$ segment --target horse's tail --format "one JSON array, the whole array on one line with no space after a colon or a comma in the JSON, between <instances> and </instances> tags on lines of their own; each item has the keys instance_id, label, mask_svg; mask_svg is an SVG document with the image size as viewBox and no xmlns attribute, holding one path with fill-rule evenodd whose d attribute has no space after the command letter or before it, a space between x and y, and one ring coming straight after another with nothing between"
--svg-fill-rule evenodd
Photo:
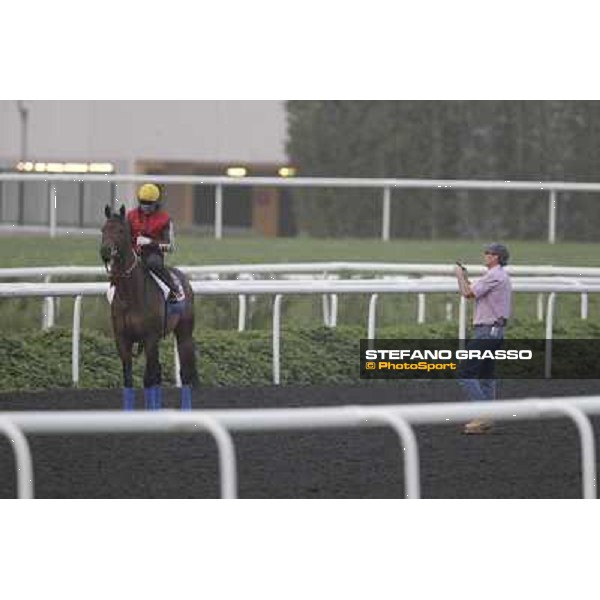
<instances>
[{"instance_id":1,"label":"horse's tail","mask_svg":"<svg viewBox=\"0 0 600 600\"><path fill-rule=\"evenodd\" d=\"M140 356L144 348L144 344L143 341L139 341L141 342L137 342L137 351L133 351L132 353L133 357L137 358L138 357Z\"/></svg>"}]
</instances>

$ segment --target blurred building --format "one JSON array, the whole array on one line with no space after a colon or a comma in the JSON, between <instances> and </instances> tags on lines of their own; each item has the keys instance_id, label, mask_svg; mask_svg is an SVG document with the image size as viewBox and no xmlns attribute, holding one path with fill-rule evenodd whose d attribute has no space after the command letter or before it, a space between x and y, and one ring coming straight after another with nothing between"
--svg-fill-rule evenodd
<instances>
[{"instance_id":1,"label":"blurred building","mask_svg":"<svg viewBox=\"0 0 600 600\"><path fill-rule=\"evenodd\" d=\"M289 166L285 152L286 118L284 101L22 101L0 101L0 170L15 170L18 165L22 172L83 172L88 171L125 173L224 175L235 173L250 176L279 176ZM293 234L295 230L287 190L270 188L226 187L224 191L224 226L271 236ZM69 182L57 186L59 225L97 226L102 220L102 208L106 202L117 200L131 206L135 200L132 185L84 184ZM30 182L23 185L4 183L0 192L0 222L42 224L48 222L48 185ZM210 228L214 220L214 188L206 186L175 185L166 187L166 204L180 228Z\"/></svg>"}]
</instances>

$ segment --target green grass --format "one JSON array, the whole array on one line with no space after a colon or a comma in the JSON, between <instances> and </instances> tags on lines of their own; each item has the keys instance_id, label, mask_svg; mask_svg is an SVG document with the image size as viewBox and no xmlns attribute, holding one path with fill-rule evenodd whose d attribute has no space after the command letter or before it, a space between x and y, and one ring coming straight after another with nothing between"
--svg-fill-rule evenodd
<instances>
[{"instance_id":1,"label":"green grass","mask_svg":"<svg viewBox=\"0 0 600 600\"><path fill-rule=\"evenodd\" d=\"M270 262L315 261L445 262L453 263L456 259L476 263L481 261L481 249L485 241L429 240L395 240L385 243L379 240L351 239L326 240L309 238L285 238L275 239L253 238L227 238L218 240L205 236L177 236L177 252L168 259L171 264L201 264ZM99 237L91 236L73 238L63 237L52 240L47 237L12 237L0 237L0 256L4 267L51 265L100 265L98 253ZM505 241L510 248L513 264L541 264L587 266L600 266L600 254L597 250L597 244L587 243L560 242L554 245L537 241L510 241Z\"/></svg>"}]
</instances>

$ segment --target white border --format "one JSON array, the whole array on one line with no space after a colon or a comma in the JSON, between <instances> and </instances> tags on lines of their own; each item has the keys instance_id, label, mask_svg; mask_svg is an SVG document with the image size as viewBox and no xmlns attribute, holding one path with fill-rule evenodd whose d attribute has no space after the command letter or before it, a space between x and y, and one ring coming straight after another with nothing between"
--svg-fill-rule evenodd
<instances>
[{"instance_id":1,"label":"white border","mask_svg":"<svg viewBox=\"0 0 600 600\"><path fill-rule=\"evenodd\" d=\"M592 1L574 0L567 4L551 1L544 3L509 0L494 2L423 0L416 2L378 0L337 2L274 3L263 0L197 4L176 0L163 4L107 0L84 11L74 0L32 1L25 3L10 3L3 7L3 34L0 42L3 53L2 95L9 98L110 99L308 99L312 98L475 99L590 99L598 97L596 37L597 27Z\"/></svg>"},{"instance_id":2,"label":"white border","mask_svg":"<svg viewBox=\"0 0 600 600\"><path fill-rule=\"evenodd\" d=\"M488 598L492 599L589 597L596 586L595 548L591 542L599 536L595 504L578 501L321 501L69 501L1 502L4 521L2 541L2 596L8 598L145 598L253 598L268 599L347 598Z\"/></svg>"}]
</instances>

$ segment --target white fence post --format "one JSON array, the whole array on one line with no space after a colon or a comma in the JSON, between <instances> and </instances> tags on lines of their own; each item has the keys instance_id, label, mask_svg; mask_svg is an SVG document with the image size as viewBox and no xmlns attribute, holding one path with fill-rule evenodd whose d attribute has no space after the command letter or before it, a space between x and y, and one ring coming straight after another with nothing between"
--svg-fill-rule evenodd
<instances>
[{"instance_id":1,"label":"white fence post","mask_svg":"<svg viewBox=\"0 0 600 600\"><path fill-rule=\"evenodd\" d=\"M238 332L243 332L245 329L246 320L247 304L247 296L244 294L240 294L238 297Z\"/></svg>"},{"instance_id":2,"label":"white fence post","mask_svg":"<svg viewBox=\"0 0 600 600\"><path fill-rule=\"evenodd\" d=\"M73 316L72 341L72 381L74 386L77 386L79 382L79 369L80 347L81 310L82 304L82 295L76 296L74 301Z\"/></svg>"},{"instance_id":3,"label":"white fence post","mask_svg":"<svg viewBox=\"0 0 600 600\"><path fill-rule=\"evenodd\" d=\"M321 298L322 312L323 320L323 324L326 328L330 326L330 320L329 299L328 294L322 294Z\"/></svg>"},{"instance_id":4,"label":"white fence post","mask_svg":"<svg viewBox=\"0 0 600 600\"><path fill-rule=\"evenodd\" d=\"M194 414L193 419L211 434L216 443L219 457L219 467L220 493L222 499L235 499L237 496L237 469L236 464L235 449L232 437L228 430L218 421L206 415L198 414Z\"/></svg>"},{"instance_id":5,"label":"white fence post","mask_svg":"<svg viewBox=\"0 0 600 600\"><path fill-rule=\"evenodd\" d=\"M382 241L389 241L390 237L391 206L391 189L388 187L384 187L383 192L382 219Z\"/></svg>"},{"instance_id":6,"label":"white fence post","mask_svg":"<svg viewBox=\"0 0 600 600\"><path fill-rule=\"evenodd\" d=\"M221 184L217 184L215 192L215 239L222 239L223 231L223 187Z\"/></svg>"},{"instance_id":7,"label":"white fence post","mask_svg":"<svg viewBox=\"0 0 600 600\"><path fill-rule=\"evenodd\" d=\"M46 330L52 328L55 322L55 301L53 297L50 296L45 298L44 297L43 308L42 329ZM51 275L46 275L44 278L44 283L51 283Z\"/></svg>"},{"instance_id":8,"label":"white fence post","mask_svg":"<svg viewBox=\"0 0 600 600\"><path fill-rule=\"evenodd\" d=\"M556 292L551 292L548 296L546 314L546 332L545 355L545 378L551 378L552 362L552 346L553 326Z\"/></svg>"},{"instance_id":9,"label":"white fence post","mask_svg":"<svg viewBox=\"0 0 600 600\"><path fill-rule=\"evenodd\" d=\"M556 243L556 223L557 201L557 194L556 190L552 189L549 195L549 210L548 233L548 242L552 244Z\"/></svg>"},{"instance_id":10,"label":"white fence post","mask_svg":"<svg viewBox=\"0 0 600 600\"><path fill-rule=\"evenodd\" d=\"M330 312L329 299L327 294L323 294L321 299L323 322L324 327L330 327ZM322 276L323 280L327 280L327 272L323 272Z\"/></svg>"},{"instance_id":11,"label":"white fence post","mask_svg":"<svg viewBox=\"0 0 600 600\"><path fill-rule=\"evenodd\" d=\"M280 384L280 339L281 317L281 309L282 295L277 293L274 300L273 311L272 343L273 363L273 382L276 386Z\"/></svg>"},{"instance_id":12,"label":"white fence post","mask_svg":"<svg viewBox=\"0 0 600 600\"><path fill-rule=\"evenodd\" d=\"M426 315L426 295L420 292L417 296L417 324L421 324L425 323Z\"/></svg>"},{"instance_id":13,"label":"white fence post","mask_svg":"<svg viewBox=\"0 0 600 600\"><path fill-rule=\"evenodd\" d=\"M248 298L246 294L238 294L238 332L242 332L245 331L247 318ZM237 280L245 280L243 281L253 280L253 274L247 273L242 272L237 274Z\"/></svg>"},{"instance_id":14,"label":"white fence post","mask_svg":"<svg viewBox=\"0 0 600 600\"><path fill-rule=\"evenodd\" d=\"M369 340L375 340L376 324L376 313L378 297L378 294L372 294L370 298L369 304L368 319L368 334L367 336Z\"/></svg>"},{"instance_id":15,"label":"white fence post","mask_svg":"<svg viewBox=\"0 0 600 600\"><path fill-rule=\"evenodd\" d=\"M581 443L582 489L583 498L588 499L597 499L596 478L596 462L595 439L594 432L590 421L583 411L576 407L561 402L556 408L570 417L575 423L577 427Z\"/></svg>"},{"instance_id":16,"label":"white fence post","mask_svg":"<svg viewBox=\"0 0 600 600\"><path fill-rule=\"evenodd\" d=\"M57 199L56 186L51 183L50 188L49 201L49 234L51 238L56 238L57 222Z\"/></svg>"},{"instance_id":17,"label":"white fence post","mask_svg":"<svg viewBox=\"0 0 600 600\"><path fill-rule=\"evenodd\" d=\"M581 312L581 319L585 321L588 317L588 294L586 293L582 293L581 296L581 304L580 308Z\"/></svg>"},{"instance_id":18,"label":"white fence post","mask_svg":"<svg viewBox=\"0 0 600 600\"><path fill-rule=\"evenodd\" d=\"M331 305L330 314L330 319L329 326L334 329L337 325L338 307L338 298L337 294L330 294Z\"/></svg>"},{"instance_id":19,"label":"white fence post","mask_svg":"<svg viewBox=\"0 0 600 600\"><path fill-rule=\"evenodd\" d=\"M403 447L404 463L405 495L407 499L420 499L420 475L418 443L413 429L407 421L399 415L390 411L389 413L371 413L362 410L359 412L364 413L365 420L373 420L392 427L397 435Z\"/></svg>"},{"instance_id":20,"label":"white fence post","mask_svg":"<svg viewBox=\"0 0 600 600\"><path fill-rule=\"evenodd\" d=\"M28 442L21 429L8 419L9 418L0 418L0 430L8 440L12 446L15 457L15 469L17 481L17 497L20 499L32 499L34 496L34 490L32 458Z\"/></svg>"}]
</instances>

